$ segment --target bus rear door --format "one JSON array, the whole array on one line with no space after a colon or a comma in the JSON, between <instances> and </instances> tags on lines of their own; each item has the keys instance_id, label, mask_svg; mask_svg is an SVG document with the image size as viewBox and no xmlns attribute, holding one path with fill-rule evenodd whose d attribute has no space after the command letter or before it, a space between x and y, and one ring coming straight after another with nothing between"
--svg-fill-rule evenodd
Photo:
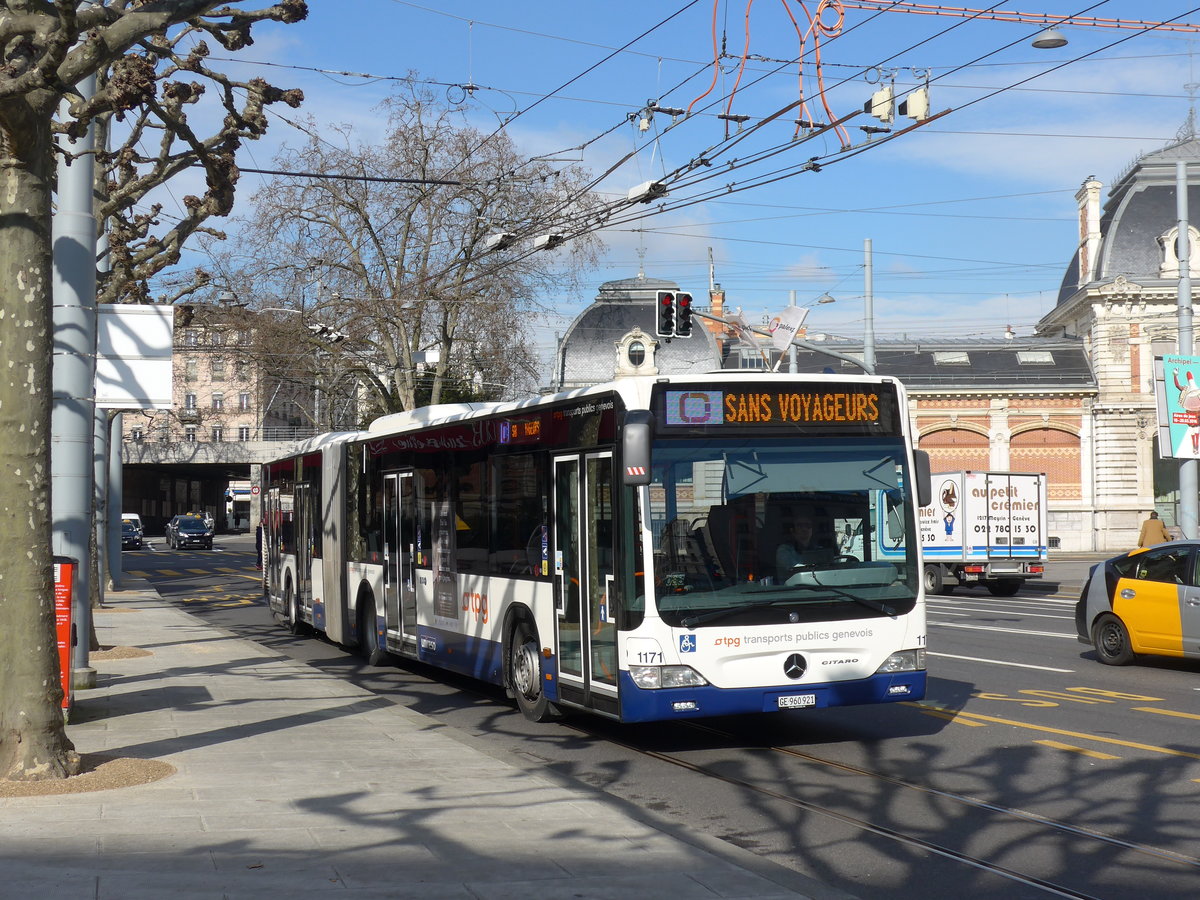
<instances>
[{"instance_id":1,"label":"bus rear door","mask_svg":"<svg viewBox=\"0 0 1200 900\"><path fill-rule=\"evenodd\" d=\"M400 644L407 643L415 646L416 634L416 615L414 579L416 532L414 481L412 472L387 473L384 478L384 566L385 610L388 641Z\"/></svg>"}]
</instances>

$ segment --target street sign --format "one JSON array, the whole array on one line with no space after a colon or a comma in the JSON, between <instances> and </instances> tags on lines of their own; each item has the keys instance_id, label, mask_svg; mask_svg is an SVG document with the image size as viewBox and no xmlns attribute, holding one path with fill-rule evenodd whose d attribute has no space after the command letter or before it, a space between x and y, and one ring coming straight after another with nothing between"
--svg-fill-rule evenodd
<instances>
[{"instance_id":1,"label":"street sign","mask_svg":"<svg viewBox=\"0 0 1200 900\"><path fill-rule=\"evenodd\" d=\"M260 492L260 488L257 484L250 487L250 492L252 496L257 496Z\"/></svg>"}]
</instances>

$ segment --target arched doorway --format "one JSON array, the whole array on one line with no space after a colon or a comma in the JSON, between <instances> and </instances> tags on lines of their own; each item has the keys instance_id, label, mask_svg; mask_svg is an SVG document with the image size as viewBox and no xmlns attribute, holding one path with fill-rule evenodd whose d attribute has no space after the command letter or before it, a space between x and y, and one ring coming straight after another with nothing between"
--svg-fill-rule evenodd
<instances>
[{"instance_id":1,"label":"arched doorway","mask_svg":"<svg viewBox=\"0 0 1200 900\"><path fill-rule=\"evenodd\" d=\"M1010 469L1015 472L1034 472L1046 474L1048 500L1081 500L1083 495L1080 439L1077 434L1050 427L1039 427L1013 433L1010 440L1009 453Z\"/></svg>"},{"instance_id":2,"label":"arched doorway","mask_svg":"<svg viewBox=\"0 0 1200 900\"><path fill-rule=\"evenodd\" d=\"M962 470L982 471L989 468L990 457L989 442L986 434L962 428L942 428L923 435L919 441L919 448L929 453L932 472L948 472Z\"/></svg>"}]
</instances>

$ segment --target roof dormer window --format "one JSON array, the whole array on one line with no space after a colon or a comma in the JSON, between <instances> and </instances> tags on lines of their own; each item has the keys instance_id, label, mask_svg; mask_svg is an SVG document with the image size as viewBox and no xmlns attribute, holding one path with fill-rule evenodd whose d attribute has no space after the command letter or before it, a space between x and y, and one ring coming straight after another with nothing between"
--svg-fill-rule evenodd
<instances>
[{"instance_id":1,"label":"roof dormer window","mask_svg":"<svg viewBox=\"0 0 1200 900\"><path fill-rule=\"evenodd\" d=\"M968 366L971 364L969 354L965 351L933 351L933 361L936 366Z\"/></svg>"}]
</instances>

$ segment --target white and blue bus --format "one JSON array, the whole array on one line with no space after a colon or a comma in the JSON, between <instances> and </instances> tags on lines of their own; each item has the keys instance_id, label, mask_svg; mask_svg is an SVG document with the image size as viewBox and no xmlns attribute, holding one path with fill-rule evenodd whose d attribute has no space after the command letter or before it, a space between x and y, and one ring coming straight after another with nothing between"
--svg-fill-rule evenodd
<instances>
[{"instance_id":1,"label":"white and blue bus","mask_svg":"<svg viewBox=\"0 0 1200 900\"><path fill-rule=\"evenodd\" d=\"M519 403L443 405L382 417L364 431L324 435L262 468L264 581L272 610L294 630L314 629L380 663L390 656L414 659L504 686L526 716L539 721L566 710L584 710L629 722L916 700L924 697L926 630L917 510L928 498L929 458L912 449L904 388L891 378L721 373L708 377L638 377ZM801 562L780 556L795 519L806 518L814 539Z\"/></svg>"}]
</instances>

